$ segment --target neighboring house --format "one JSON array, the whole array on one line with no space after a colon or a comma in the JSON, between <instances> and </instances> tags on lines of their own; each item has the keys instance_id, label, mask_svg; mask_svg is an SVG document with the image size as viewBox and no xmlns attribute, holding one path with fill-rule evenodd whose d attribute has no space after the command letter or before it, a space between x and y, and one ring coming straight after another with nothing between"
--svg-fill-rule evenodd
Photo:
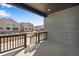
<instances>
[{"instance_id":1,"label":"neighboring house","mask_svg":"<svg viewBox=\"0 0 79 59\"><path fill-rule=\"evenodd\" d=\"M1 18L0 21L0 32L9 32L16 31L20 31L20 28L19 23L10 18Z\"/></svg>"},{"instance_id":2,"label":"neighboring house","mask_svg":"<svg viewBox=\"0 0 79 59\"><path fill-rule=\"evenodd\" d=\"M40 26L35 26L34 29L34 31L44 31L44 25L38 25Z\"/></svg>"},{"instance_id":3,"label":"neighboring house","mask_svg":"<svg viewBox=\"0 0 79 59\"><path fill-rule=\"evenodd\" d=\"M23 32L33 32L34 25L30 23L26 23L22 22L20 24L20 31Z\"/></svg>"},{"instance_id":4,"label":"neighboring house","mask_svg":"<svg viewBox=\"0 0 79 59\"><path fill-rule=\"evenodd\" d=\"M10 18L1 18L0 21L0 33L7 33L8 31L8 33L12 32L10 33L15 32L33 32L34 25L30 23L25 23L23 22L19 23Z\"/></svg>"}]
</instances>

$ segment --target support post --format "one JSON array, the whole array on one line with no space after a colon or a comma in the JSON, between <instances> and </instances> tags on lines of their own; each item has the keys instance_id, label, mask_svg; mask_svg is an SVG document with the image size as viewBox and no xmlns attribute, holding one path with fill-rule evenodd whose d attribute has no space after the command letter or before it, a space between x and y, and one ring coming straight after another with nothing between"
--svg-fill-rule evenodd
<instances>
[{"instance_id":1,"label":"support post","mask_svg":"<svg viewBox=\"0 0 79 59\"><path fill-rule=\"evenodd\" d=\"M40 43L40 33L38 33L38 43Z\"/></svg>"},{"instance_id":2,"label":"support post","mask_svg":"<svg viewBox=\"0 0 79 59\"><path fill-rule=\"evenodd\" d=\"M48 35L47 37L48 33L46 31L46 40L48 39Z\"/></svg>"},{"instance_id":3,"label":"support post","mask_svg":"<svg viewBox=\"0 0 79 59\"><path fill-rule=\"evenodd\" d=\"M30 38L30 45L31 43L31 36Z\"/></svg>"},{"instance_id":4,"label":"support post","mask_svg":"<svg viewBox=\"0 0 79 59\"><path fill-rule=\"evenodd\" d=\"M24 55L27 51L27 37L26 36L28 35L24 34Z\"/></svg>"},{"instance_id":5,"label":"support post","mask_svg":"<svg viewBox=\"0 0 79 59\"><path fill-rule=\"evenodd\" d=\"M0 39L0 53L1 51L1 37Z\"/></svg>"},{"instance_id":6,"label":"support post","mask_svg":"<svg viewBox=\"0 0 79 59\"><path fill-rule=\"evenodd\" d=\"M37 38L38 40L37 35L37 33L35 33L36 38L36 42L34 43L37 43Z\"/></svg>"}]
</instances>

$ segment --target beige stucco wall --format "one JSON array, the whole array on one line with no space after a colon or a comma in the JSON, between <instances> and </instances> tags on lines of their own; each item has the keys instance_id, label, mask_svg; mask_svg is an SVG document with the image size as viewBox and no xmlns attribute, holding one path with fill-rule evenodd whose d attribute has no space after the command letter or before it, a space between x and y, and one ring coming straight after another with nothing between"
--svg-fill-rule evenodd
<instances>
[{"instance_id":1,"label":"beige stucco wall","mask_svg":"<svg viewBox=\"0 0 79 59\"><path fill-rule=\"evenodd\" d=\"M48 33L48 40L53 42L57 42L65 44L75 45L79 45L79 6L75 6L75 7L68 8L61 11L56 12L49 15L47 16L49 17L45 18L45 31L49 32Z\"/></svg>"}]
</instances>

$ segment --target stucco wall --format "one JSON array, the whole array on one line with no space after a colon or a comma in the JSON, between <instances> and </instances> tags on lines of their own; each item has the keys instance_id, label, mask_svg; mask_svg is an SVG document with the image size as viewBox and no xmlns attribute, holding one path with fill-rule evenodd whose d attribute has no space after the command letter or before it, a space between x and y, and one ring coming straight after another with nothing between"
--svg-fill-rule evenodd
<instances>
[{"instance_id":1,"label":"stucco wall","mask_svg":"<svg viewBox=\"0 0 79 59\"><path fill-rule=\"evenodd\" d=\"M75 6L75 7L65 9L61 11L53 13L47 16L49 17L45 18L45 31L49 32L48 33L48 39L49 41L61 43L70 45L74 45L79 46L79 6Z\"/></svg>"}]
</instances>

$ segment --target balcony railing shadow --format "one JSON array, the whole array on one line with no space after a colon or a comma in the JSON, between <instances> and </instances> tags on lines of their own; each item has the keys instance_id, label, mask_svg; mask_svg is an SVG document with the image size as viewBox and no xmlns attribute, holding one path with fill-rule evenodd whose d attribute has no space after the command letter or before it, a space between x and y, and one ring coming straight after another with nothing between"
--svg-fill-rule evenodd
<instances>
[{"instance_id":1,"label":"balcony railing shadow","mask_svg":"<svg viewBox=\"0 0 79 59\"><path fill-rule=\"evenodd\" d=\"M25 48L21 48L19 49L16 50L16 49L13 51L6 53L0 56L15 56L23 50Z\"/></svg>"}]
</instances>

